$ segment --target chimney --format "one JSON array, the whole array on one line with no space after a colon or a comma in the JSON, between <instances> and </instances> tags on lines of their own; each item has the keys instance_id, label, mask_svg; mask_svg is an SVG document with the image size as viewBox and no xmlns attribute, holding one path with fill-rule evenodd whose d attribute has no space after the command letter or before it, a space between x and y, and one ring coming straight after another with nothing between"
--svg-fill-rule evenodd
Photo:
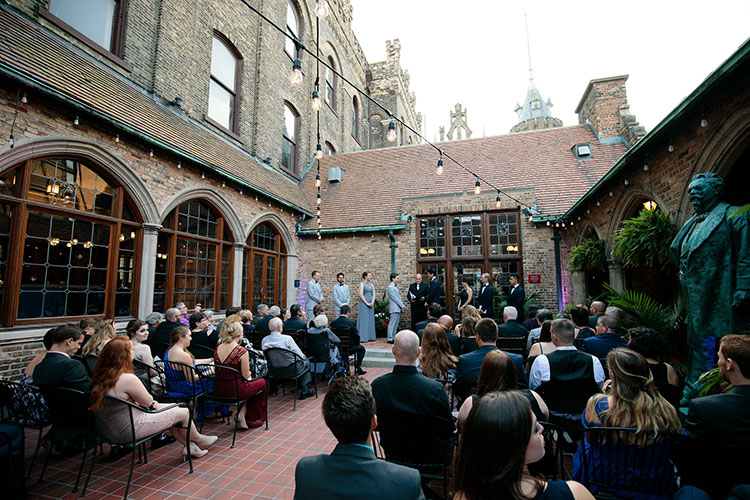
<instances>
[{"instance_id":1,"label":"chimney","mask_svg":"<svg viewBox=\"0 0 750 500\"><path fill-rule=\"evenodd\" d=\"M590 123L600 139L616 137L621 135L621 109L628 109L626 90L627 75L611 77L591 80L588 85L575 111L579 115L579 124Z\"/></svg>"}]
</instances>

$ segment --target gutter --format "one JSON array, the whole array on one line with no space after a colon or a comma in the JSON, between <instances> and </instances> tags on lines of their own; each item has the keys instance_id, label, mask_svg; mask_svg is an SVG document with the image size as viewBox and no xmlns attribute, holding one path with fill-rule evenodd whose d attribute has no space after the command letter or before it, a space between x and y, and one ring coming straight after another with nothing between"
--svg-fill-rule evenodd
<instances>
[{"instance_id":1,"label":"gutter","mask_svg":"<svg viewBox=\"0 0 750 500\"><path fill-rule=\"evenodd\" d=\"M397 225L373 226L342 228L322 229L320 230L321 234L341 234L363 232L373 232L388 231L390 232L398 230L402 230L406 228L406 224L399 224ZM312 236L317 235L318 230L298 230L296 235L303 236Z\"/></svg>"},{"instance_id":2,"label":"gutter","mask_svg":"<svg viewBox=\"0 0 750 500\"><path fill-rule=\"evenodd\" d=\"M224 171L214 165L204 161L140 130L91 106L74 99L62 92L27 76L1 62L0 69L10 78L41 93L50 95L54 98L76 109L99 119L152 145L172 153L181 158L185 159L243 187L258 193L292 209L312 217L313 213L282 199L264 190L233 174Z\"/></svg>"}]
</instances>

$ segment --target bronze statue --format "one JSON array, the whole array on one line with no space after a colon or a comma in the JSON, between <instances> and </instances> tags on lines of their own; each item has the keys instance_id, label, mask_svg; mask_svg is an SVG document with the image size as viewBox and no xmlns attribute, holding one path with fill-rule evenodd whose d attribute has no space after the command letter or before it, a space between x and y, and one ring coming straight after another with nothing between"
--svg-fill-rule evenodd
<instances>
[{"instance_id":1,"label":"bronze statue","mask_svg":"<svg viewBox=\"0 0 750 500\"><path fill-rule=\"evenodd\" d=\"M721 201L719 197L724 185L723 179L715 173L702 173L695 175L687 190L696 215L689 219L678 233L669 249L672 262L679 268L679 277L687 300L688 356L686 386L684 395L687 400L694 397L700 388L695 385L700 375L715 366L720 338L726 334L739 333L738 329L745 323L750 302L750 234L747 214L730 217L738 208Z\"/></svg>"}]
</instances>

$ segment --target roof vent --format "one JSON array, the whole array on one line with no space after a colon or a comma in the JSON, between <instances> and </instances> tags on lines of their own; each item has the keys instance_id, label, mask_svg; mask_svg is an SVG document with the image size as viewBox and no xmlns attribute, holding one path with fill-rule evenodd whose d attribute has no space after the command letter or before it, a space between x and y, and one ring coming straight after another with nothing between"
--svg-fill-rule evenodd
<instances>
[{"instance_id":1,"label":"roof vent","mask_svg":"<svg viewBox=\"0 0 750 500\"><path fill-rule=\"evenodd\" d=\"M328 170L328 180L330 183L337 182L341 182L344 174L344 170L339 167L330 167Z\"/></svg>"},{"instance_id":2,"label":"roof vent","mask_svg":"<svg viewBox=\"0 0 750 500\"><path fill-rule=\"evenodd\" d=\"M591 149L589 143L583 143L581 144L576 144L572 149L576 157L580 159L586 159L591 158Z\"/></svg>"}]
</instances>

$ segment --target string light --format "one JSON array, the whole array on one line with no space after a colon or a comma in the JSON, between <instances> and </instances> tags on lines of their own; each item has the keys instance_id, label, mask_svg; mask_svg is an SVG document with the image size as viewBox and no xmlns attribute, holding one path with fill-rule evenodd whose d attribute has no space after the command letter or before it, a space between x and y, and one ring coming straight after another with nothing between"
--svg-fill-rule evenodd
<instances>
[{"instance_id":1,"label":"string light","mask_svg":"<svg viewBox=\"0 0 750 500\"><path fill-rule=\"evenodd\" d=\"M393 142L395 141L397 137L396 128L395 122L393 118L391 118L391 121L388 127L387 138L388 141Z\"/></svg>"},{"instance_id":2,"label":"string light","mask_svg":"<svg viewBox=\"0 0 750 500\"><path fill-rule=\"evenodd\" d=\"M624 185L627 185L625 186L629 185L629 180L627 179L624 180Z\"/></svg>"},{"instance_id":3,"label":"string light","mask_svg":"<svg viewBox=\"0 0 750 500\"><path fill-rule=\"evenodd\" d=\"M499 192L496 198L496 201L495 205L496 209L500 209L501 205L501 198Z\"/></svg>"},{"instance_id":4,"label":"string light","mask_svg":"<svg viewBox=\"0 0 750 500\"><path fill-rule=\"evenodd\" d=\"M178 161L177 168L179 169L183 168L181 166L181 161Z\"/></svg>"},{"instance_id":5,"label":"string light","mask_svg":"<svg viewBox=\"0 0 750 500\"><path fill-rule=\"evenodd\" d=\"M444 170L444 165L442 157L442 150L440 156L440 157L437 163L436 171L436 175L440 176L443 174Z\"/></svg>"},{"instance_id":6,"label":"string light","mask_svg":"<svg viewBox=\"0 0 750 500\"><path fill-rule=\"evenodd\" d=\"M240 188L239 193L241 195L243 194L243 190L244 189ZM256 199L257 201L257 196Z\"/></svg>"},{"instance_id":7,"label":"string light","mask_svg":"<svg viewBox=\"0 0 750 500\"><path fill-rule=\"evenodd\" d=\"M674 148L675 149L673 144L669 144L668 149L668 150L670 153L674 152Z\"/></svg>"},{"instance_id":8,"label":"string light","mask_svg":"<svg viewBox=\"0 0 750 500\"><path fill-rule=\"evenodd\" d=\"M151 149L149 155L151 157L155 156L154 155L154 153L153 149Z\"/></svg>"},{"instance_id":9,"label":"string light","mask_svg":"<svg viewBox=\"0 0 750 500\"><path fill-rule=\"evenodd\" d=\"M317 159L321 159L323 157L323 153L322 146L319 142L316 147L316 150L315 155Z\"/></svg>"},{"instance_id":10,"label":"string light","mask_svg":"<svg viewBox=\"0 0 750 500\"><path fill-rule=\"evenodd\" d=\"M477 196L478 195L482 192L481 191L480 181L477 177L477 179L475 183L474 192Z\"/></svg>"},{"instance_id":11,"label":"string light","mask_svg":"<svg viewBox=\"0 0 750 500\"><path fill-rule=\"evenodd\" d=\"M551 224L549 220L547 220L546 223L547 226L550 226Z\"/></svg>"},{"instance_id":12,"label":"string light","mask_svg":"<svg viewBox=\"0 0 750 500\"><path fill-rule=\"evenodd\" d=\"M649 167L647 163L644 163L643 168L644 171L648 171L649 169Z\"/></svg>"},{"instance_id":13,"label":"string light","mask_svg":"<svg viewBox=\"0 0 750 500\"><path fill-rule=\"evenodd\" d=\"M9 146L12 150L13 147L14 149L15 141L13 134L11 132L9 139Z\"/></svg>"},{"instance_id":14,"label":"string light","mask_svg":"<svg viewBox=\"0 0 750 500\"><path fill-rule=\"evenodd\" d=\"M315 112L320 111L321 107L321 102L318 90L316 88L312 93L312 107Z\"/></svg>"},{"instance_id":15,"label":"string light","mask_svg":"<svg viewBox=\"0 0 750 500\"><path fill-rule=\"evenodd\" d=\"M205 179L205 174L206 173L202 172L201 177L203 179Z\"/></svg>"},{"instance_id":16,"label":"string light","mask_svg":"<svg viewBox=\"0 0 750 500\"><path fill-rule=\"evenodd\" d=\"M315 184L318 189L321 185L321 178L319 172L317 175L316 173Z\"/></svg>"},{"instance_id":17,"label":"string light","mask_svg":"<svg viewBox=\"0 0 750 500\"><path fill-rule=\"evenodd\" d=\"M29 102L28 101L27 97L25 93L23 93L21 98L21 102L25 104Z\"/></svg>"},{"instance_id":18,"label":"string light","mask_svg":"<svg viewBox=\"0 0 750 500\"><path fill-rule=\"evenodd\" d=\"M300 58L295 58L293 65L292 74L291 72L290 79L291 83L295 86L301 86L303 79L302 70L302 64Z\"/></svg>"},{"instance_id":19,"label":"string light","mask_svg":"<svg viewBox=\"0 0 750 500\"><path fill-rule=\"evenodd\" d=\"M329 8L327 0L317 0L315 11L318 18L325 18L329 13Z\"/></svg>"},{"instance_id":20,"label":"string light","mask_svg":"<svg viewBox=\"0 0 750 500\"><path fill-rule=\"evenodd\" d=\"M117 134L115 138L115 142L118 143L120 142L119 134Z\"/></svg>"},{"instance_id":21,"label":"string light","mask_svg":"<svg viewBox=\"0 0 750 500\"><path fill-rule=\"evenodd\" d=\"M76 126L78 126L80 122L79 120L79 116L77 114L73 122L73 124Z\"/></svg>"},{"instance_id":22,"label":"string light","mask_svg":"<svg viewBox=\"0 0 750 500\"><path fill-rule=\"evenodd\" d=\"M226 185L225 181L222 181L222 188L226 187Z\"/></svg>"},{"instance_id":23,"label":"string light","mask_svg":"<svg viewBox=\"0 0 750 500\"><path fill-rule=\"evenodd\" d=\"M317 199L316 201L317 205L321 205L321 201L322 201L320 193L317 194Z\"/></svg>"}]
</instances>

